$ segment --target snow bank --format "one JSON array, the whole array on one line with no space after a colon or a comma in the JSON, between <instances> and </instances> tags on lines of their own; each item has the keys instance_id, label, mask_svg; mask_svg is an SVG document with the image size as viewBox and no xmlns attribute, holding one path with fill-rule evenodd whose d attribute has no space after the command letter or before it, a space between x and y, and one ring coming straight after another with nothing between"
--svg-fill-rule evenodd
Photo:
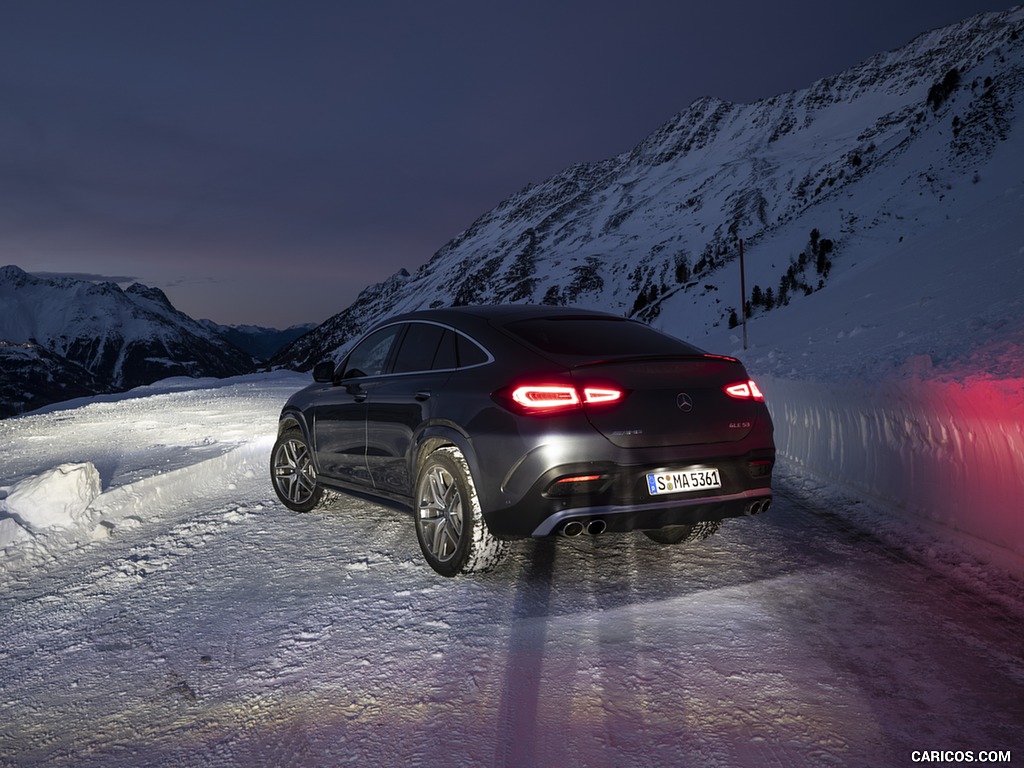
<instances>
[{"instance_id":1,"label":"snow bank","mask_svg":"<svg viewBox=\"0 0 1024 768\"><path fill-rule=\"evenodd\" d=\"M813 473L937 526L977 556L1024 573L1024 396L1024 379L937 382L914 379L896 379L871 383L857 380L825 383L764 376L760 378L775 421L777 447L782 454Z\"/></svg>"},{"instance_id":2,"label":"snow bank","mask_svg":"<svg viewBox=\"0 0 1024 768\"><path fill-rule=\"evenodd\" d=\"M209 485L211 475L217 476L219 485L230 488L232 473L255 450L263 460L262 465L269 461L270 441L264 440L238 447L227 454L102 492L100 474L93 463L65 464L27 478L9 487L7 498L0 498L0 574L14 567L49 559L65 551L78 549L111 536L117 530L138 527L170 509L189 506Z\"/></svg>"},{"instance_id":3,"label":"snow bank","mask_svg":"<svg viewBox=\"0 0 1024 768\"><path fill-rule=\"evenodd\" d=\"M121 532L153 522L192 514L194 505L204 505L217 495L231 496L240 477L265 476L280 409L287 397L310 380L307 375L281 372L270 374L252 374L225 380L170 379L124 393L71 401L0 423L0 576L29 569L63 555L117 537Z\"/></svg>"},{"instance_id":4,"label":"snow bank","mask_svg":"<svg viewBox=\"0 0 1024 768\"><path fill-rule=\"evenodd\" d=\"M32 534L42 533L55 529L63 530L87 528L91 525L91 516L87 511L91 503L102 492L99 472L91 462L79 463L67 463L21 481L10 488L1 508L6 514L5 525L0 530L0 547L25 538L20 529Z\"/></svg>"}]
</instances>

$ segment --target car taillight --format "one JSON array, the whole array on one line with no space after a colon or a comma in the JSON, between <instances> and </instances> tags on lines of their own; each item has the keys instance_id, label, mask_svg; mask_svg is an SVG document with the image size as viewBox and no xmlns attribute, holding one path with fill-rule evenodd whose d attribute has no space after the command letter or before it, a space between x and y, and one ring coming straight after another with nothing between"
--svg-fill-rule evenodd
<instances>
[{"instance_id":1,"label":"car taillight","mask_svg":"<svg viewBox=\"0 0 1024 768\"><path fill-rule=\"evenodd\" d=\"M513 390L511 394L513 400L520 405L528 409L541 410L559 409L578 406L581 400L575 388L566 386L532 385L524 385Z\"/></svg>"},{"instance_id":2,"label":"car taillight","mask_svg":"<svg viewBox=\"0 0 1024 768\"><path fill-rule=\"evenodd\" d=\"M611 387L585 387L581 390L571 386L551 384L523 384L512 389L507 396L525 412L536 413L547 413L578 408L584 405L601 405L613 403L622 399L625 393L619 389Z\"/></svg>"},{"instance_id":3,"label":"car taillight","mask_svg":"<svg viewBox=\"0 0 1024 768\"><path fill-rule=\"evenodd\" d=\"M738 383L724 387L724 391L730 396L737 399L764 401L764 396L753 380Z\"/></svg>"},{"instance_id":4,"label":"car taillight","mask_svg":"<svg viewBox=\"0 0 1024 768\"><path fill-rule=\"evenodd\" d=\"M609 403L618 401L623 397L623 393L620 389L600 388L594 388L588 387L583 389L583 402L590 404Z\"/></svg>"}]
</instances>

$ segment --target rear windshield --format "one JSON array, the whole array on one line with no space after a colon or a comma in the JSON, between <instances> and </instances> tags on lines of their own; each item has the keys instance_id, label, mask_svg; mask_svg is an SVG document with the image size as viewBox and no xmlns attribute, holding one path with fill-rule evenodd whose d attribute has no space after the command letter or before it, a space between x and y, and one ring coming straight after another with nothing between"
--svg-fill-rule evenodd
<instances>
[{"instance_id":1,"label":"rear windshield","mask_svg":"<svg viewBox=\"0 0 1024 768\"><path fill-rule=\"evenodd\" d=\"M702 354L701 350L686 343L663 334L635 321L613 318L556 318L531 319L511 322L504 327L509 333L543 352L561 356L576 356L608 358L636 355L661 355Z\"/></svg>"}]
</instances>

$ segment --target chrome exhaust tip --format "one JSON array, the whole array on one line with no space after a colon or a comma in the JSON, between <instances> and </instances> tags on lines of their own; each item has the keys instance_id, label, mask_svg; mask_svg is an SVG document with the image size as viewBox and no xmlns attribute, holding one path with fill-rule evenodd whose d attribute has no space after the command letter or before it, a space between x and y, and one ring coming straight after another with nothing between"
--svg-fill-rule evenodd
<instances>
[{"instance_id":1,"label":"chrome exhaust tip","mask_svg":"<svg viewBox=\"0 0 1024 768\"><path fill-rule=\"evenodd\" d=\"M561 529L562 536L573 537L580 535L584 530L584 524L577 520L572 520L565 523Z\"/></svg>"},{"instance_id":2,"label":"chrome exhaust tip","mask_svg":"<svg viewBox=\"0 0 1024 768\"><path fill-rule=\"evenodd\" d=\"M607 525L605 521L601 519L596 519L589 521L586 527L587 533L593 535L598 535L604 533L607 528Z\"/></svg>"},{"instance_id":3,"label":"chrome exhaust tip","mask_svg":"<svg viewBox=\"0 0 1024 768\"><path fill-rule=\"evenodd\" d=\"M764 513L768 510L771 504L771 497L755 501L748 505L745 511L745 515L752 515Z\"/></svg>"}]
</instances>

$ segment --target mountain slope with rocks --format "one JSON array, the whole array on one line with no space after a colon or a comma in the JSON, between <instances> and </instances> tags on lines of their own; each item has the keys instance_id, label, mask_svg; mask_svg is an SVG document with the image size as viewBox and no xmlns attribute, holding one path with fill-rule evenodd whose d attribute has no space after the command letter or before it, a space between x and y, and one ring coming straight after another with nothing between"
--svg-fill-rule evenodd
<instances>
[{"instance_id":1,"label":"mountain slope with rocks","mask_svg":"<svg viewBox=\"0 0 1024 768\"><path fill-rule=\"evenodd\" d=\"M986 173L998 145L1019 140L1020 103L1024 89L1024 12L1019 9L977 16L922 35L901 49L878 54L859 65L804 89L743 106L712 98L699 99L628 152L601 162L575 165L541 183L528 186L476 220L412 273L404 269L382 282L366 288L350 306L276 355L274 365L307 370L320 359L341 357L355 337L375 321L396 313L429 307L479 303L568 304L607 310L656 323L669 299L678 312L669 330L694 341L739 317L738 241L765 266L748 275L762 294L748 309L755 314L824 288L850 264L887 257L878 240L896 243L929 229L936 221L963 215L954 190Z\"/></svg>"}]
</instances>

